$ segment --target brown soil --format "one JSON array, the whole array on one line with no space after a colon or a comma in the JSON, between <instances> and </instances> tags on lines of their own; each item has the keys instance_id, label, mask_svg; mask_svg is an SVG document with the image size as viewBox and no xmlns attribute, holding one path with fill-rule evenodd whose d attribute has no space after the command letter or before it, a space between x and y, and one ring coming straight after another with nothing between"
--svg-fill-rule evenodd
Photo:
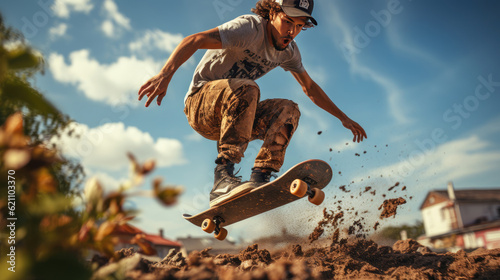
<instances>
[{"instance_id":1,"label":"brown soil","mask_svg":"<svg viewBox=\"0 0 500 280\"><path fill-rule=\"evenodd\" d=\"M392 199L388 199L384 201L382 205L378 208L379 210L382 208L384 209L380 215L380 218L388 218L392 216L396 215L396 211L398 206L406 203L406 200L400 197L401 198Z\"/></svg>"},{"instance_id":2,"label":"brown soil","mask_svg":"<svg viewBox=\"0 0 500 280\"><path fill-rule=\"evenodd\" d=\"M353 208L345 209L338 205L335 210L323 209L323 216L306 241L290 245L286 248L276 251L270 251L256 244L249 246L238 254L224 254L212 255L209 247L200 252L194 251L186 257L180 253L172 250L164 259L158 262L149 261L130 249L122 250L115 253L116 261L109 263L104 258L93 258L92 265L96 269L93 279L120 279L143 280L190 279L196 280L207 279L268 279L272 280L285 279L499 279L500 271L500 249L491 250L481 249L468 253L461 251L454 253L435 253L411 239L396 242L392 247L379 245L367 237L368 232L376 231L383 219L396 216L397 207L407 201L401 198L385 200L378 210L383 209L373 226L364 226L368 222L361 216L367 216L369 210L360 213Z\"/></svg>"},{"instance_id":3,"label":"brown soil","mask_svg":"<svg viewBox=\"0 0 500 280\"><path fill-rule=\"evenodd\" d=\"M179 252L172 251L162 260L158 262L149 261L142 256L129 249L116 252L115 261L110 263L102 257L96 257L91 261L95 271L93 279L122 279L143 280L190 279L194 280L207 279L267 279L271 280L286 279L500 279L500 249L491 250L479 249L468 253L461 251L454 253L435 253L411 239L396 242L391 246L382 246L371 240L387 218L395 219L399 206L406 204L413 197L406 194L387 199L387 191L393 195L399 191L407 192L407 188L398 182L390 187L381 188L375 179L368 176L370 183L359 187L355 182L337 188L341 190L326 205L319 214L317 225L304 241L294 241L287 248L276 251L259 248L258 244L249 246L238 254L224 254L212 255L209 247L200 252L193 252L186 257ZM342 177L342 172L338 170L338 175Z\"/></svg>"},{"instance_id":4,"label":"brown soil","mask_svg":"<svg viewBox=\"0 0 500 280\"><path fill-rule=\"evenodd\" d=\"M380 246L374 242L363 239L351 240L342 239L327 246L304 249L298 243L287 249L272 253L265 249L259 249L256 243L237 254L211 255L209 249L199 252L194 252L185 258L177 253L172 253L160 262L148 261L137 254L124 258L117 263L107 264L96 271L93 279L106 279L112 275L129 279L291 279L497 279L500 274L500 249L492 250L479 249L470 253L462 251L455 253L437 254L413 240L398 241L392 247Z\"/></svg>"}]
</instances>

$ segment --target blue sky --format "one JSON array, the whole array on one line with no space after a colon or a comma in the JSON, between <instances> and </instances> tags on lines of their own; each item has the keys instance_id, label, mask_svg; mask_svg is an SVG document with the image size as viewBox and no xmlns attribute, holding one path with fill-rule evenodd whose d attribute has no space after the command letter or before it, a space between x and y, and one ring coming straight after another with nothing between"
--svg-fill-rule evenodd
<instances>
[{"instance_id":1,"label":"blue sky","mask_svg":"<svg viewBox=\"0 0 500 280\"><path fill-rule=\"evenodd\" d=\"M288 98L298 103L302 113L299 127L288 149L283 171L301 161L312 158L324 159L333 167L335 176L326 191L327 199L321 207L312 206L304 200L256 218L228 227L231 238L244 239L280 232L282 227L299 234L309 234L320 218L324 207L335 210L340 199L344 208L365 209L365 224L372 227L379 214L378 208L385 198L405 197L408 203L400 207L396 218L382 221L381 225L411 223L420 216L419 207L429 189L445 189L448 181L453 181L457 189L500 187L500 39L498 35L500 2L496 1L432 1L428 0L354 1L316 0L314 13L319 25L298 35L296 39L307 71L343 111L365 128L369 138L360 144L353 143L350 131L344 129L338 120L317 108L303 93L291 75L279 68L257 81L263 98ZM154 104L148 108L136 100L137 91L146 80L157 73L177 44L185 36L217 26L242 14L250 13L255 1L230 0L146 1L39 0L35 1L2 1L0 8L7 23L21 30L31 44L43 54L47 62L45 74L37 77L34 83L57 106L76 121L75 127L82 135L81 139L64 139L64 154L81 159L89 177L96 176L110 191L127 179L128 165L125 153L130 150L141 160L156 158L159 167L151 177L162 176L166 183L184 186L184 193L179 204L172 208L164 208L147 196L131 199L129 206L141 210L135 224L151 233L163 227L167 236L174 238L188 235L201 236L203 232L181 219L182 212L193 214L208 207L208 194L211 188L216 147L214 142L201 138L190 128L183 113L183 99L198 61L205 52L199 51L177 71L160 108ZM252 163L261 143L250 143L240 173L244 178L248 177ZM376 195L358 195L367 185L378 191ZM407 187L405 191L387 192L397 182ZM345 225L359 217L353 215L346 217ZM344 193L337 187L346 185L350 193ZM150 185L147 181L141 189L148 190ZM289 214L297 208L299 214Z\"/></svg>"}]
</instances>

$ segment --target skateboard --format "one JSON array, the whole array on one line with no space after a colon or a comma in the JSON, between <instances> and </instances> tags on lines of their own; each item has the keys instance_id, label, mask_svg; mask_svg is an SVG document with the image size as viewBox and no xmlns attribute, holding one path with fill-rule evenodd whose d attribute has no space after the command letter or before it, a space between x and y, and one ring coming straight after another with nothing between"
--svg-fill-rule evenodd
<instances>
[{"instance_id":1,"label":"skateboard","mask_svg":"<svg viewBox=\"0 0 500 280\"><path fill-rule=\"evenodd\" d=\"M201 227L203 231L210 233L214 232L215 238L221 241L225 239L228 233L224 227L282 206L306 196L307 195L311 203L319 205L323 202L325 195L321 189L327 186L331 180L332 176L332 169L325 161L312 159L302 162L294 166L274 180L250 191L233 198L222 204L214 207L195 215L183 214L183 218L195 225Z\"/></svg>"}]
</instances>

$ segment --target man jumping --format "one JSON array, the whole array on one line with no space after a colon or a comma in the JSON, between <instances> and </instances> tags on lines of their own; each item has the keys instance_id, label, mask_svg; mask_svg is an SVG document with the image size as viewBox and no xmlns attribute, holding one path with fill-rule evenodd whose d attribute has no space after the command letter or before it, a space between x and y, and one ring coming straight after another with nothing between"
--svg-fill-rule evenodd
<instances>
[{"instance_id":1,"label":"man jumping","mask_svg":"<svg viewBox=\"0 0 500 280\"><path fill-rule=\"evenodd\" d=\"M260 0L252 10L255 15L244 15L212 29L185 37L173 52L160 72L145 83L139 90L139 101L147 95L146 108L155 100L159 106L166 93L168 86L176 70L199 49L208 49L196 69L189 90L186 95L184 111L191 127L204 137L217 142L218 151L214 179L214 185L210 195L210 207L218 205L237 195L241 194L270 181L272 172L278 172L283 164L286 149L298 125L300 114L297 104L287 99L272 99L260 100L260 90L255 80L279 66L293 75L309 98L319 107L339 119L346 128L352 131L354 136L353 141L359 142L367 137L363 128L340 110L317 84L310 77L302 64L300 52L294 39L300 32L317 24L316 20L312 17L313 0ZM243 182L233 174L235 164L240 162L249 142L258 139L264 141L255 161L249 181Z\"/></svg>"}]
</instances>

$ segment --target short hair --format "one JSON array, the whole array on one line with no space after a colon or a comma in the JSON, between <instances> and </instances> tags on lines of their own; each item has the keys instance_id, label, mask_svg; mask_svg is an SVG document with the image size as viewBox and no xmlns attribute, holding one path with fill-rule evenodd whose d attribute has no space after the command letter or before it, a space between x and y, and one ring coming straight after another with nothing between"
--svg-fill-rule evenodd
<instances>
[{"instance_id":1,"label":"short hair","mask_svg":"<svg viewBox=\"0 0 500 280\"><path fill-rule=\"evenodd\" d=\"M260 0L256 3L256 7L251 9L251 13L252 12L262 17L267 20L269 20L270 13L272 12L276 14L281 13L279 12L284 12L279 3L278 3L274 0ZM308 28L313 27L313 24L309 21L307 21L305 25L302 29L302 30L306 30Z\"/></svg>"},{"instance_id":2,"label":"short hair","mask_svg":"<svg viewBox=\"0 0 500 280\"><path fill-rule=\"evenodd\" d=\"M283 12L283 11L280 5L274 0L261 0L256 3L256 7L251 9L251 13L252 12L264 18L265 19L269 20L269 16L271 12L271 11L275 13Z\"/></svg>"}]
</instances>

